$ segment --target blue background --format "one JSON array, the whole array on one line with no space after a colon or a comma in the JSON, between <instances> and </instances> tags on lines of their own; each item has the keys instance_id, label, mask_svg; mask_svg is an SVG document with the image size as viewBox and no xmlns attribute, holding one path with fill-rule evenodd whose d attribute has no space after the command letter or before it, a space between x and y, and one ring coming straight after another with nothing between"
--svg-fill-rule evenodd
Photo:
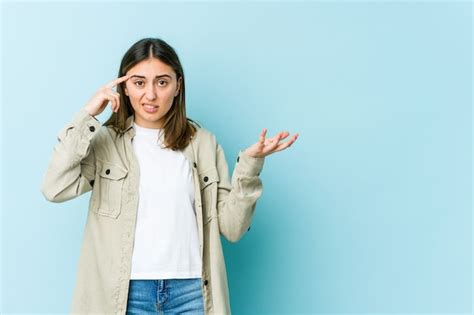
<instances>
[{"instance_id":1,"label":"blue background","mask_svg":"<svg viewBox=\"0 0 474 315\"><path fill-rule=\"evenodd\" d=\"M40 183L51 155L57 133L89 99L100 86L116 77L121 57L134 42L144 37L161 37L176 49L185 70L188 115L214 133L224 148L232 172L238 151L257 141L261 129L267 127L270 137L282 130L301 134L294 146L267 157L261 177L265 187L250 230L236 245L223 239L233 313L316 313L472 313L472 304L472 12L472 2L349 2L254 2L30 3L2 3L2 124L2 313L68 313L86 216L89 193L63 204L48 203L40 193ZM111 113L109 108L97 118L103 123Z\"/></svg>"}]
</instances>

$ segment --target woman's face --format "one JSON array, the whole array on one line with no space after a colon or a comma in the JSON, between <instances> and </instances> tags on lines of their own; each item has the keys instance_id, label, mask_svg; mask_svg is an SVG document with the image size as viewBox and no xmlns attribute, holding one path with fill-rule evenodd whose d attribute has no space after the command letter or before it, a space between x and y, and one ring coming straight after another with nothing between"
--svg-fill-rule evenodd
<instances>
[{"instance_id":1,"label":"woman's face","mask_svg":"<svg viewBox=\"0 0 474 315\"><path fill-rule=\"evenodd\" d=\"M130 69L126 74L131 74L130 78L126 81L124 89L125 93L129 98L135 113L135 123L141 127L150 128L162 128L164 122L163 118L170 109L173 103L174 97L178 95L182 77L177 80L175 71L168 65L155 58L151 58L140 62Z\"/></svg>"}]
</instances>

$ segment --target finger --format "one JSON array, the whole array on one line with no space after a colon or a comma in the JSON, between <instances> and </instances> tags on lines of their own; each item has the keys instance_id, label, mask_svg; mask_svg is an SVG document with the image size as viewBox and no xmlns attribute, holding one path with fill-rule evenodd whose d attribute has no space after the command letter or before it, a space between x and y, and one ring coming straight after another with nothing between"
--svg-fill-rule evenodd
<instances>
[{"instance_id":1,"label":"finger","mask_svg":"<svg viewBox=\"0 0 474 315\"><path fill-rule=\"evenodd\" d=\"M294 135L293 136L291 139L284 143L282 143L286 145L287 143L289 147L290 146L295 142L298 137L299 134L298 133Z\"/></svg>"},{"instance_id":2,"label":"finger","mask_svg":"<svg viewBox=\"0 0 474 315\"><path fill-rule=\"evenodd\" d=\"M117 92L116 92L113 90L106 88L104 88L103 91L104 92L117 98L120 98L120 94Z\"/></svg>"},{"instance_id":3,"label":"finger","mask_svg":"<svg viewBox=\"0 0 474 315\"><path fill-rule=\"evenodd\" d=\"M265 148L264 150L272 150L278 145L278 141L275 141L274 139L270 139L266 141Z\"/></svg>"},{"instance_id":4,"label":"finger","mask_svg":"<svg viewBox=\"0 0 474 315\"><path fill-rule=\"evenodd\" d=\"M299 134L295 134L297 135L294 135L292 139L284 143L281 143L277 148L275 151L280 151L287 148L288 147L289 147L295 142L298 137Z\"/></svg>"},{"instance_id":5,"label":"finger","mask_svg":"<svg viewBox=\"0 0 474 315\"><path fill-rule=\"evenodd\" d=\"M115 110L117 107L118 98L113 93L108 90L104 90L104 93L108 100L109 99L111 101L112 105L112 111L116 111Z\"/></svg>"},{"instance_id":6,"label":"finger","mask_svg":"<svg viewBox=\"0 0 474 315\"><path fill-rule=\"evenodd\" d=\"M271 153L281 151L285 149L291 145L291 142L285 142L280 144L275 148L271 150L273 152Z\"/></svg>"},{"instance_id":7,"label":"finger","mask_svg":"<svg viewBox=\"0 0 474 315\"><path fill-rule=\"evenodd\" d=\"M116 92L112 90L109 90L116 99L117 100L117 104L120 104L120 93Z\"/></svg>"},{"instance_id":8,"label":"finger","mask_svg":"<svg viewBox=\"0 0 474 315\"><path fill-rule=\"evenodd\" d=\"M280 134L280 139L279 137L280 141L282 139L284 139L289 136L289 132L285 131Z\"/></svg>"},{"instance_id":9,"label":"finger","mask_svg":"<svg viewBox=\"0 0 474 315\"><path fill-rule=\"evenodd\" d=\"M118 97L120 97L120 93L117 92L112 89L104 89L107 91Z\"/></svg>"},{"instance_id":10,"label":"finger","mask_svg":"<svg viewBox=\"0 0 474 315\"><path fill-rule=\"evenodd\" d=\"M272 151L275 150L280 143L281 140L286 138L289 134L290 133L286 131L282 131L274 136L274 137L266 139L264 142L264 148L265 146L264 152Z\"/></svg>"},{"instance_id":11,"label":"finger","mask_svg":"<svg viewBox=\"0 0 474 315\"><path fill-rule=\"evenodd\" d=\"M112 97L111 104L112 102L112 107L111 105L112 111L116 111L115 110L117 107L117 102L115 98L116 97Z\"/></svg>"},{"instance_id":12,"label":"finger","mask_svg":"<svg viewBox=\"0 0 474 315\"><path fill-rule=\"evenodd\" d=\"M114 112L117 112L120 106L120 94L112 90L110 90L115 98L116 102L115 103L115 107L113 109Z\"/></svg>"},{"instance_id":13,"label":"finger","mask_svg":"<svg viewBox=\"0 0 474 315\"><path fill-rule=\"evenodd\" d=\"M111 88L122 82L123 82L129 79L130 75L125 75L121 77L113 80L105 85L106 88Z\"/></svg>"},{"instance_id":14,"label":"finger","mask_svg":"<svg viewBox=\"0 0 474 315\"><path fill-rule=\"evenodd\" d=\"M115 94L116 92L110 88L103 86L102 88L101 86L101 91L104 96L110 101L112 105L111 104L112 111L115 111L115 105L114 105L116 100L116 96Z\"/></svg>"},{"instance_id":15,"label":"finger","mask_svg":"<svg viewBox=\"0 0 474 315\"><path fill-rule=\"evenodd\" d=\"M114 106L113 105L112 110L113 112L117 112L118 110L119 105L119 101L118 97L114 95L114 104L113 102Z\"/></svg>"},{"instance_id":16,"label":"finger","mask_svg":"<svg viewBox=\"0 0 474 315\"><path fill-rule=\"evenodd\" d=\"M109 90L112 92L116 99L116 107L114 108L114 112L118 112L118 110L120 106L120 93L116 92L112 90Z\"/></svg>"},{"instance_id":17,"label":"finger","mask_svg":"<svg viewBox=\"0 0 474 315\"><path fill-rule=\"evenodd\" d=\"M261 133L260 136L259 140L260 144L264 144L265 142L265 138L267 131L267 130L268 129L264 128Z\"/></svg>"},{"instance_id":18,"label":"finger","mask_svg":"<svg viewBox=\"0 0 474 315\"><path fill-rule=\"evenodd\" d=\"M263 150L263 154L267 155L271 154L275 152L281 151L289 147L295 142L299 135L299 132L292 137L292 139L284 143L280 143L276 148L272 148L272 146L268 146Z\"/></svg>"},{"instance_id":19,"label":"finger","mask_svg":"<svg viewBox=\"0 0 474 315\"><path fill-rule=\"evenodd\" d=\"M104 89L103 92L104 93L107 95L109 95L113 97L115 98L113 99L119 99L120 94L112 90L108 89Z\"/></svg>"},{"instance_id":20,"label":"finger","mask_svg":"<svg viewBox=\"0 0 474 315\"><path fill-rule=\"evenodd\" d=\"M119 97L118 96L114 96L115 100L115 107L113 109L114 112L117 112L119 108L119 103L120 105L119 101Z\"/></svg>"},{"instance_id":21,"label":"finger","mask_svg":"<svg viewBox=\"0 0 474 315\"><path fill-rule=\"evenodd\" d=\"M280 139L281 133L278 133L278 134L271 138L267 139L267 141L265 141L266 146L267 145L271 145L278 144L278 143Z\"/></svg>"}]
</instances>

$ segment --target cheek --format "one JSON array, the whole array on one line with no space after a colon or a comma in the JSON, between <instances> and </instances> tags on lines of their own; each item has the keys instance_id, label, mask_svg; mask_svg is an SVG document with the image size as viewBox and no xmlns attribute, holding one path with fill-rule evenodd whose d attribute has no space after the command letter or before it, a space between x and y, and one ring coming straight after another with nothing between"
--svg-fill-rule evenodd
<instances>
[{"instance_id":1,"label":"cheek","mask_svg":"<svg viewBox=\"0 0 474 315\"><path fill-rule=\"evenodd\" d=\"M128 89L128 96L132 102L139 100L140 100L141 96L142 98L143 92L140 91L136 89L131 88L133 89Z\"/></svg>"},{"instance_id":2,"label":"cheek","mask_svg":"<svg viewBox=\"0 0 474 315\"><path fill-rule=\"evenodd\" d=\"M173 100L175 96L174 97L175 91L174 89L170 89L166 91L165 90L163 94L165 95L166 99L171 100Z\"/></svg>"}]
</instances>

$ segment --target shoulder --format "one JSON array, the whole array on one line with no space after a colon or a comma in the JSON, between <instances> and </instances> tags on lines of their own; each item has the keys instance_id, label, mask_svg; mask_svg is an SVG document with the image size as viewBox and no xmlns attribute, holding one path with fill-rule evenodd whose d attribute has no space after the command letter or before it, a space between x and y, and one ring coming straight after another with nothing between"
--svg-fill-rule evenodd
<instances>
[{"instance_id":1,"label":"shoulder","mask_svg":"<svg viewBox=\"0 0 474 315\"><path fill-rule=\"evenodd\" d=\"M217 145L217 140L215 134L205 127L201 125L202 126L196 126L195 124L196 128L196 133L194 137L194 141L199 144L216 145Z\"/></svg>"},{"instance_id":2,"label":"shoulder","mask_svg":"<svg viewBox=\"0 0 474 315\"><path fill-rule=\"evenodd\" d=\"M203 170L207 170L216 166L217 161L218 145L216 137L213 132L206 128L202 126L197 128L194 138L190 141L194 150L195 157L201 171Z\"/></svg>"}]
</instances>

